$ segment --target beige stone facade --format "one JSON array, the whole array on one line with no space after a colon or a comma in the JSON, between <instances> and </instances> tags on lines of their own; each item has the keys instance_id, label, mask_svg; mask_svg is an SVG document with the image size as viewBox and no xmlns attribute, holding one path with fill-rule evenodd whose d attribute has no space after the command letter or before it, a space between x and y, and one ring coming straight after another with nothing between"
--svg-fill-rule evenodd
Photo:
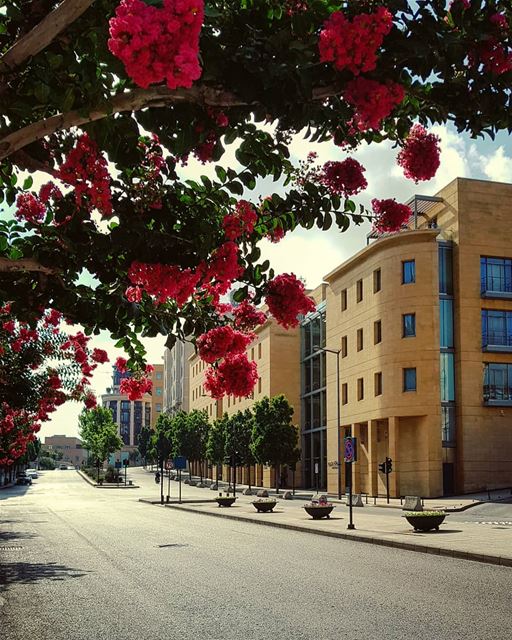
<instances>
[{"instance_id":1,"label":"beige stone facade","mask_svg":"<svg viewBox=\"0 0 512 640\"><path fill-rule=\"evenodd\" d=\"M80 466L87 460L87 451L82 448L82 444L79 438L62 435L46 436L45 438L43 448L43 450L52 451L57 451L62 453L62 462L66 463L67 462L76 466Z\"/></svg>"}]
</instances>

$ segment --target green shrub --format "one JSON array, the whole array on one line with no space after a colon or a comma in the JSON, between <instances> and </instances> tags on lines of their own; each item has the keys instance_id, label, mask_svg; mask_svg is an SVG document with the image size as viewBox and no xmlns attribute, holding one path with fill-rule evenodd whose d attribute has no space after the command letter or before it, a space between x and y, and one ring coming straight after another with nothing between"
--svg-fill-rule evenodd
<instances>
[{"instance_id":1,"label":"green shrub","mask_svg":"<svg viewBox=\"0 0 512 640\"><path fill-rule=\"evenodd\" d=\"M54 459L51 458L46 456L44 456L39 459L39 468L43 470L54 470L56 467Z\"/></svg>"}]
</instances>

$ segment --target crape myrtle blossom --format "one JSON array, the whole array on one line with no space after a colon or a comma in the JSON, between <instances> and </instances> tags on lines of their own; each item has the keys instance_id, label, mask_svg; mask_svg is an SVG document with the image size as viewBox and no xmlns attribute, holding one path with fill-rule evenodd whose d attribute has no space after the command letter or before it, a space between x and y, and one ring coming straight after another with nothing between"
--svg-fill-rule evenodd
<instances>
[{"instance_id":1,"label":"crape myrtle blossom","mask_svg":"<svg viewBox=\"0 0 512 640\"><path fill-rule=\"evenodd\" d=\"M397 231L405 224L412 214L412 210L406 205L398 203L393 199L383 199L385 200L372 199L372 209L377 216L373 224L374 229L380 233L391 232Z\"/></svg>"},{"instance_id":2,"label":"crape myrtle blossom","mask_svg":"<svg viewBox=\"0 0 512 640\"><path fill-rule=\"evenodd\" d=\"M202 360L210 364L221 358L234 354L244 353L247 346L251 343L254 338L254 334L243 333L233 329L230 325L226 325L212 329L198 338L196 342L199 354Z\"/></svg>"},{"instance_id":3,"label":"crape myrtle blossom","mask_svg":"<svg viewBox=\"0 0 512 640\"><path fill-rule=\"evenodd\" d=\"M239 354L229 355L220 361L216 367L211 367L206 370L204 388L212 397L218 399L226 395L232 395L238 397L244 397L250 395L258 379L257 366L254 361L249 361L245 353L237 353Z\"/></svg>"},{"instance_id":4,"label":"crape myrtle blossom","mask_svg":"<svg viewBox=\"0 0 512 640\"><path fill-rule=\"evenodd\" d=\"M315 310L315 302L305 294L305 288L303 283L292 274L281 274L268 283L265 301L268 306L270 312L279 324L286 328L298 326L299 322L298 317L299 313L305 315L309 312Z\"/></svg>"},{"instance_id":5,"label":"crape myrtle blossom","mask_svg":"<svg viewBox=\"0 0 512 640\"><path fill-rule=\"evenodd\" d=\"M375 80L362 77L358 77L346 83L343 95L346 101L354 107L354 126L362 132L371 129L380 130L382 121L390 115L394 108L404 100L405 90L400 84L389 81L383 84Z\"/></svg>"},{"instance_id":6,"label":"crape myrtle blossom","mask_svg":"<svg viewBox=\"0 0 512 640\"><path fill-rule=\"evenodd\" d=\"M434 177L440 164L440 141L439 137L433 134L428 134L424 127L418 124L412 127L406 139L404 144L397 157L398 165L404 169L404 175L408 178L414 180L416 183L421 180L429 180Z\"/></svg>"}]
</instances>

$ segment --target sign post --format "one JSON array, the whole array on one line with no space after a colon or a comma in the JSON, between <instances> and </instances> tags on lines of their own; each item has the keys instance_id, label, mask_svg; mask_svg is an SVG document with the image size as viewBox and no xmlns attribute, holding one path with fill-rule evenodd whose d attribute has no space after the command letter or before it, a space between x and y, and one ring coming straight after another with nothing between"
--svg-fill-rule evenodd
<instances>
[{"instance_id":1,"label":"sign post","mask_svg":"<svg viewBox=\"0 0 512 640\"><path fill-rule=\"evenodd\" d=\"M173 464L171 460L167 460L165 464L165 468L168 474L168 492L166 498L166 502L169 503L170 501L170 478L171 480L170 472L173 467Z\"/></svg>"},{"instance_id":2,"label":"sign post","mask_svg":"<svg viewBox=\"0 0 512 640\"><path fill-rule=\"evenodd\" d=\"M123 458L123 463L125 472L125 476L124 481L125 487L127 484L127 468L129 464L129 459L125 458L124 460Z\"/></svg>"},{"instance_id":3,"label":"sign post","mask_svg":"<svg viewBox=\"0 0 512 640\"><path fill-rule=\"evenodd\" d=\"M174 468L179 471L178 472L179 486L179 503L180 505L182 501L181 496L181 471L186 468L186 458L183 456L178 456L173 459Z\"/></svg>"},{"instance_id":4,"label":"sign post","mask_svg":"<svg viewBox=\"0 0 512 640\"><path fill-rule=\"evenodd\" d=\"M351 464L357 461L357 439L349 436L344 438L344 462ZM348 475L349 501L349 524L347 525L347 529L352 530L356 528L353 522L352 488L352 467L350 467L350 472Z\"/></svg>"}]
</instances>

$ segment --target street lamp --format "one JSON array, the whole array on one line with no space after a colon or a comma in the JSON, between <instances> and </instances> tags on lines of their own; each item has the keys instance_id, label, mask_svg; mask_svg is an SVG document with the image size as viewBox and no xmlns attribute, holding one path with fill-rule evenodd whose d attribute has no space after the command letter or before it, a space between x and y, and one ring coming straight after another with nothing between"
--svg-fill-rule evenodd
<instances>
[{"instance_id":1,"label":"street lamp","mask_svg":"<svg viewBox=\"0 0 512 640\"><path fill-rule=\"evenodd\" d=\"M340 428L340 357L341 349L338 350L330 349L314 345L312 350L315 352L322 352L334 353L336 356L336 375L337 397L337 459L338 467L337 465L338 477L338 499L341 500L342 494L341 469L341 451Z\"/></svg>"}]
</instances>

